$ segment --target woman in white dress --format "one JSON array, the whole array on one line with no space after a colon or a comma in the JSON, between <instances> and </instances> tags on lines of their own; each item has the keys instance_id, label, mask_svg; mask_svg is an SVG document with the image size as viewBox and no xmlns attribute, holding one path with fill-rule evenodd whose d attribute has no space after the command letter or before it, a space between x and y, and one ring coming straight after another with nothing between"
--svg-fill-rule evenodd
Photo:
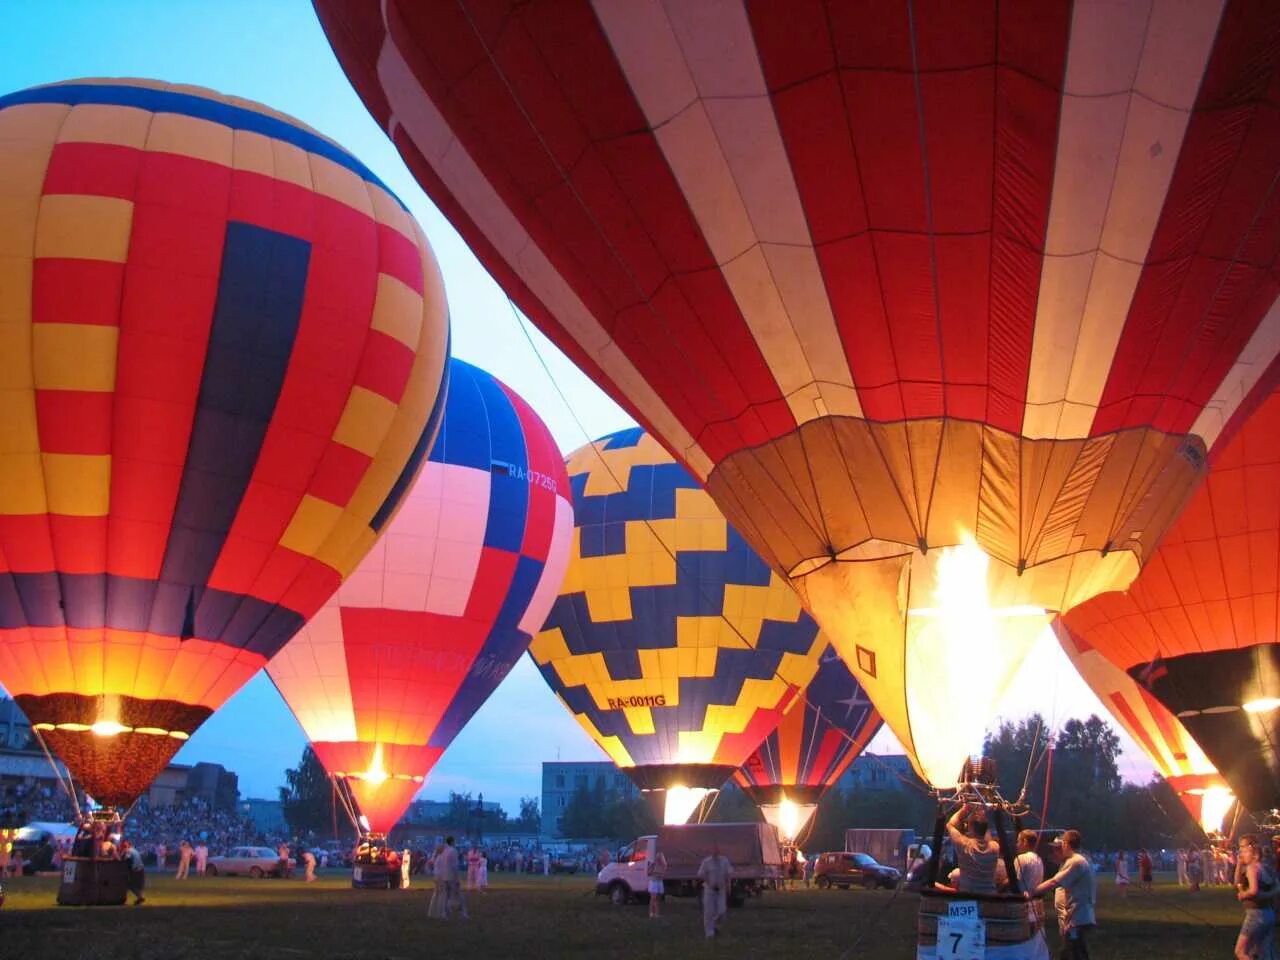
<instances>
[{"instance_id":1,"label":"woman in white dress","mask_svg":"<svg viewBox=\"0 0 1280 960\"><path fill-rule=\"evenodd\" d=\"M1115 882L1120 892L1122 897L1127 897L1127 892L1130 881L1127 853L1123 850L1117 853L1114 863Z\"/></svg>"}]
</instances>

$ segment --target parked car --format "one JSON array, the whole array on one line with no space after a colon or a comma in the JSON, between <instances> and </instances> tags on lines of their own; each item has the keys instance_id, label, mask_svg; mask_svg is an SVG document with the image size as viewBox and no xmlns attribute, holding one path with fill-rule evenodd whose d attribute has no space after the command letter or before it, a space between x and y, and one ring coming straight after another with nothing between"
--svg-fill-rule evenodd
<instances>
[{"instance_id":1,"label":"parked car","mask_svg":"<svg viewBox=\"0 0 1280 960\"><path fill-rule=\"evenodd\" d=\"M870 889L881 887L890 889L896 886L902 874L898 869L880 864L867 853L828 852L819 855L815 869L815 883L819 889L828 889L833 886L845 889L855 885Z\"/></svg>"},{"instance_id":2,"label":"parked car","mask_svg":"<svg viewBox=\"0 0 1280 960\"><path fill-rule=\"evenodd\" d=\"M55 846L64 841L69 844L76 834L76 827L71 824L51 822L33 822L18 830L12 844L12 852L21 853L25 863L23 872L27 875L32 875L37 872L50 870Z\"/></svg>"},{"instance_id":3,"label":"parked car","mask_svg":"<svg viewBox=\"0 0 1280 960\"><path fill-rule=\"evenodd\" d=\"M579 860L567 854L559 856L553 856L550 865L550 873L561 873L576 874L580 867Z\"/></svg>"},{"instance_id":4,"label":"parked car","mask_svg":"<svg viewBox=\"0 0 1280 960\"><path fill-rule=\"evenodd\" d=\"M211 857L207 863L206 873L211 876L224 875L247 875L254 878L271 877L279 876L279 858L275 850L268 847L251 846L233 847L227 854ZM288 862L291 871L296 865L296 860L291 856Z\"/></svg>"}]
</instances>

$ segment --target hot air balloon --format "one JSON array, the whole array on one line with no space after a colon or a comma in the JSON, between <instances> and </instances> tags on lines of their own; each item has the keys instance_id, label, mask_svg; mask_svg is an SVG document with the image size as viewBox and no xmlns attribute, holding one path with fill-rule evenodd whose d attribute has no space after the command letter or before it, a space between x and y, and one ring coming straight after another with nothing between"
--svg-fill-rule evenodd
<instances>
[{"instance_id":1,"label":"hot air balloon","mask_svg":"<svg viewBox=\"0 0 1280 960\"><path fill-rule=\"evenodd\" d=\"M527 648L554 601L568 562L573 513L562 457L545 424L519 396L491 375L456 358L449 364L449 390L442 426L422 472L381 539L336 593L272 660L267 671L307 734L326 769L349 788L370 832L385 834L395 825L441 754Z\"/></svg>"},{"instance_id":2,"label":"hot air balloon","mask_svg":"<svg viewBox=\"0 0 1280 960\"><path fill-rule=\"evenodd\" d=\"M1239 0L1219 4L923 2L864 3L619 0L530 4L315 1L323 27L354 85L425 189L516 303L573 359L685 463L744 537L796 590L929 782L952 784L1024 651L1057 611L1128 584L1203 475L1205 456L1280 344L1275 280L1280 116L1268 106L1280 56L1280 9Z\"/></svg>"},{"instance_id":3,"label":"hot air balloon","mask_svg":"<svg viewBox=\"0 0 1280 960\"><path fill-rule=\"evenodd\" d=\"M439 271L420 228L398 200L354 156L312 130L263 106L198 88L116 79L73 81L0 96L0 678L38 732L100 803L128 805L206 718L256 672L323 603L374 542L401 499L437 428L448 342L445 302Z\"/></svg>"},{"instance_id":4,"label":"hot air balloon","mask_svg":"<svg viewBox=\"0 0 1280 960\"><path fill-rule=\"evenodd\" d=\"M839 656L830 648L822 654L819 669L798 703L794 704L771 733L734 775L735 781L757 805L766 821L774 825L781 839L794 843L805 833L824 794L837 782L883 724L879 716Z\"/></svg>"},{"instance_id":5,"label":"hot air balloon","mask_svg":"<svg viewBox=\"0 0 1280 960\"><path fill-rule=\"evenodd\" d=\"M1280 397L1279 388L1246 418L1238 433L1214 459L1205 482L1128 591L1103 594L1065 616L1066 628L1130 677L1175 715L1250 811L1280 807L1280 645L1277 634L1280 600Z\"/></svg>"},{"instance_id":6,"label":"hot air balloon","mask_svg":"<svg viewBox=\"0 0 1280 960\"><path fill-rule=\"evenodd\" d=\"M570 561L560 594L529 650L545 679L590 736L661 810L666 823L682 823L742 765L813 678L824 643L792 590L753 552L696 481L651 436L636 428L613 433L572 453L567 462L575 519Z\"/></svg>"},{"instance_id":7,"label":"hot air balloon","mask_svg":"<svg viewBox=\"0 0 1280 960\"><path fill-rule=\"evenodd\" d=\"M1144 688L1069 629L1059 618L1054 623L1054 629L1064 651L1085 681L1116 720L1134 740L1206 833L1221 832L1224 820L1236 799L1228 784L1181 723Z\"/></svg>"}]
</instances>

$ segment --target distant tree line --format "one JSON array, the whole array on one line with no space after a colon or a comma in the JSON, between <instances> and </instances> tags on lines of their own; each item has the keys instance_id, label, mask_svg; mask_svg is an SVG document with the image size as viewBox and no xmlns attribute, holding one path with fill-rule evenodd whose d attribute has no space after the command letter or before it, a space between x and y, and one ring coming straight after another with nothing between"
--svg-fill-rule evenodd
<instances>
[{"instance_id":1,"label":"distant tree line","mask_svg":"<svg viewBox=\"0 0 1280 960\"><path fill-rule=\"evenodd\" d=\"M987 736L983 753L996 761L1000 793L1010 801L1021 799L1029 809L1022 825L1028 828L1074 828L1082 831L1087 849L1169 848L1203 842L1202 832L1165 781L1157 775L1144 786L1123 782L1118 769L1119 739L1112 725L1096 715L1066 721L1055 736L1039 714L1021 720L1004 722ZM830 791L821 803L806 845L809 850L842 849L846 827L909 827L926 836L932 833L938 808L923 782L911 774L894 790ZM1044 803L1046 783L1049 789L1049 804ZM1048 749L1053 738L1052 758Z\"/></svg>"}]
</instances>

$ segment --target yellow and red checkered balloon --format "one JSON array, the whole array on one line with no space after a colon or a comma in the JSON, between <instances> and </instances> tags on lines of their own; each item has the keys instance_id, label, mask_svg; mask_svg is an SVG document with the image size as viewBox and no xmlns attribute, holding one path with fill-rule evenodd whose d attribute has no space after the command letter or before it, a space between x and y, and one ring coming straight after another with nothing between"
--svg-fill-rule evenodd
<instances>
[{"instance_id":1,"label":"yellow and red checkered balloon","mask_svg":"<svg viewBox=\"0 0 1280 960\"><path fill-rule=\"evenodd\" d=\"M97 800L124 804L137 795L199 724L263 665L337 587L370 547L400 501L436 430L448 345L442 279L421 230L400 202L355 157L302 124L262 106L197 88L114 79L73 81L0 96L0 681Z\"/></svg>"}]
</instances>

